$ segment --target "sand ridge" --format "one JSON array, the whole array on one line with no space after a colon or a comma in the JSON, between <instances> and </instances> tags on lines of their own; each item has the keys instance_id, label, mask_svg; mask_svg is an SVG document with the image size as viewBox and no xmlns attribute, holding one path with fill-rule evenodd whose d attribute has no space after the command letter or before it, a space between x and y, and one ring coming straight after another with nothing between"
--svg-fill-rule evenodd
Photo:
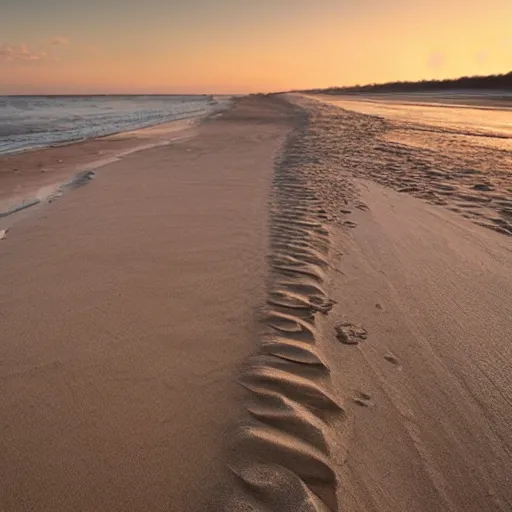
<instances>
[{"instance_id":1,"label":"sand ridge","mask_svg":"<svg viewBox=\"0 0 512 512\"><path fill-rule=\"evenodd\" d=\"M331 460L330 432L339 421L343 421L343 404L331 384L329 367L322 356L315 325L317 316L328 314L333 304L322 286L328 266L329 233L325 226L326 213L303 173L301 147L309 125L305 112L296 111L296 126L276 163L271 204L269 260L270 269L268 297L260 353L246 361L240 377L240 384L251 392L246 407L251 418L234 428L228 447L231 457L229 467L242 480L248 493L235 492L226 509L232 511L252 509L283 511L338 511L336 472Z\"/></svg>"}]
</instances>

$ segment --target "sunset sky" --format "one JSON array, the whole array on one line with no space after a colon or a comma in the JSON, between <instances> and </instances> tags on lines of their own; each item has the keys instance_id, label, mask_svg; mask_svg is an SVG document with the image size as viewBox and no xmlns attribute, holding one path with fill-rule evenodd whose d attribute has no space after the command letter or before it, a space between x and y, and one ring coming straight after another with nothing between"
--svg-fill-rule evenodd
<instances>
[{"instance_id":1,"label":"sunset sky","mask_svg":"<svg viewBox=\"0 0 512 512\"><path fill-rule=\"evenodd\" d=\"M512 0L504 0L240 0L3 0L0 9L0 94L33 93L105 93L248 92L333 86L393 80L453 77L462 75L512 72Z\"/></svg>"}]
</instances>

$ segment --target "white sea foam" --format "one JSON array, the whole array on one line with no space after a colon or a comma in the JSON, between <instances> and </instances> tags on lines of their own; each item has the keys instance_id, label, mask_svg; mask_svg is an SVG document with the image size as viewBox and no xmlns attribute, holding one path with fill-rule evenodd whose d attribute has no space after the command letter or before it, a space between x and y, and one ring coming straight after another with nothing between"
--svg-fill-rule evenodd
<instances>
[{"instance_id":1,"label":"white sea foam","mask_svg":"<svg viewBox=\"0 0 512 512\"><path fill-rule=\"evenodd\" d=\"M63 144L73 141L108 135L176 120L205 116L224 106L229 99L224 97L202 96L66 96L42 97L13 96L0 98L0 154L12 153L35 148Z\"/></svg>"}]
</instances>

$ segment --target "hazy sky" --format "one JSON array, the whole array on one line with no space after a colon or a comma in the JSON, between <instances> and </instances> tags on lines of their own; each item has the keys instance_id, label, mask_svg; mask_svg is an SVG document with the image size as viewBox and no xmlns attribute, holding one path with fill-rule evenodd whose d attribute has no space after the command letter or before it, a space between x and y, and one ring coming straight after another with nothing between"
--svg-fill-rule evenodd
<instances>
[{"instance_id":1,"label":"hazy sky","mask_svg":"<svg viewBox=\"0 0 512 512\"><path fill-rule=\"evenodd\" d=\"M418 79L507 72L512 70L512 0L123 0L0 0L0 93L183 92L246 92L332 86L403 79Z\"/></svg>"}]
</instances>

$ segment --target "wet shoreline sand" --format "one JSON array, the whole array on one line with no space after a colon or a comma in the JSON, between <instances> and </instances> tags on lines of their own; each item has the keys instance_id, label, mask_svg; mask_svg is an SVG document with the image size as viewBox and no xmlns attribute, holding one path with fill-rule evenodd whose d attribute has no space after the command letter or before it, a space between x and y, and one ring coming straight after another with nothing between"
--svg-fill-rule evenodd
<instances>
[{"instance_id":1,"label":"wet shoreline sand","mask_svg":"<svg viewBox=\"0 0 512 512\"><path fill-rule=\"evenodd\" d=\"M195 135L195 128L201 123L201 119L175 121L134 131L129 131L88 140L0 156L0 217L5 217L21 206L25 206L30 203L35 204L46 201L59 187L68 183L81 173L93 172L130 154L159 146Z\"/></svg>"}]
</instances>

